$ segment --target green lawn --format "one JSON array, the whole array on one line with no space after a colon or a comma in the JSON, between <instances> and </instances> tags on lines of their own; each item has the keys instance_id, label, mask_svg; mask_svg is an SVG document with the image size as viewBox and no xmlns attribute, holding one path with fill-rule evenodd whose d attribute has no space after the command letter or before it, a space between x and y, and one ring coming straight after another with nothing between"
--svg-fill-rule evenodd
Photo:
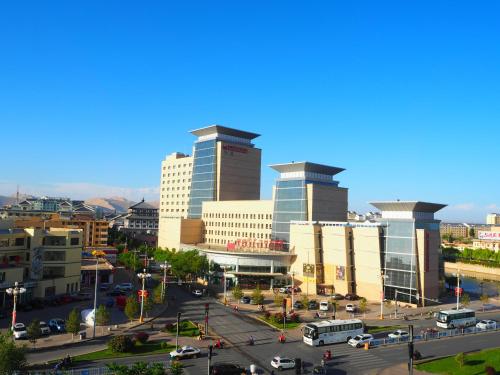
<instances>
[{"instance_id":1,"label":"green lawn","mask_svg":"<svg viewBox=\"0 0 500 375\"><path fill-rule=\"evenodd\" d=\"M494 367L497 372L500 371L500 348L496 348L475 353L467 354L465 360L464 366L461 369L453 356L420 364L416 366L417 369L423 371L431 373L442 374L465 375L473 375L486 374L485 367L487 365Z\"/></svg>"},{"instance_id":2,"label":"green lawn","mask_svg":"<svg viewBox=\"0 0 500 375\"><path fill-rule=\"evenodd\" d=\"M283 329L283 322L277 323L273 321L270 319L265 319L264 317L260 317L259 319L279 329ZM286 322L285 329L294 329L298 327L302 323L296 322Z\"/></svg>"},{"instance_id":3,"label":"green lawn","mask_svg":"<svg viewBox=\"0 0 500 375\"><path fill-rule=\"evenodd\" d=\"M179 336L186 337L195 337L199 336L200 332L198 328L193 322L189 321L183 321L180 323L179 332ZM166 330L170 333L176 334L177 327L176 323L170 327Z\"/></svg>"},{"instance_id":4,"label":"green lawn","mask_svg":"<svg viewBox=\"0 0 500 375\"><path fill-rule=\"evenodd\" d=\"M77 362L98 360L107 359L128 357L135 356L141 356L152 355L157 354L168 353L175 349L175 345L168 345L162 348L162 342L152 342L144 344L135 346L133 352L119 353L115 353L108 349L78 356L73 357L72 359Z\"/></svg>"},{"instance_id":5,"label":"green lawn","mask_svg":"<svg viewBox=\"0 0 500 375\"><path fill-rule=\"evenodd\" d=\"M381 333L379 332L384 332L389 331L387 332L394 331L400 329L404 330L407 327L396 325L394 326L366 326L367 333L372 334Z\"/></svg>"}]
</instances>

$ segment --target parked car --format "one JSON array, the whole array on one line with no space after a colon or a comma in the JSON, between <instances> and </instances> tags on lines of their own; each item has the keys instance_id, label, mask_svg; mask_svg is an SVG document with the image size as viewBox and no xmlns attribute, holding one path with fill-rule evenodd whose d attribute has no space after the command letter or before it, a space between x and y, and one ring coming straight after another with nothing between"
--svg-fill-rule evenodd
<instances>
[{"instance_id":1,"label":"parked car","mask_svg":"<svg viewBox=\"0 0 500 375\"><path fill-rule=\"evenodd\" d=\"M65 326L65 321L62 319L57 318L49 320L48 324L52 332L63 333L66 331Z\"/></svg>"},{"instance_id":2,"label":"parked car","mask_svg":"<svg viewBox=\"0 0 500 375\"><path fill-rule=\"evenodd\" d=\"M483 329L496 329L497 325L497 322L493 320L481 320L476 324L476 328Z\"/></svg>"},{"instance_id":3,"label":"parked car","mask_svg":"<svg viewBox=\"0 0 500 375\"><path fill-rule=\"evenodd\" d=\"M123 283L116 285L114 289L116 290L120 290L124 291L129 292L133 290L133 286L132 283Z\"/></svg>"},{"instance_id":4,"label":"parked car","mask_svg":"<svg viewBox=\"0 0 500 375\"><path fill-rule=\"evenodd\" d=\"M301 301L295 301L293 305L293 308L296 309L302 309L304 307Z\"/></svg>"},{"instance_id":5,"label":"parked car","mask_svg":"<svg viewBox=\"0 0 500 375\"><path fill-rule=\"evenodd\" d=\"M196 297L201 297L203 296L203 292L201 290L197 289L193 291L192 294Z\"/></svg>"},{"instance_id":6,"label":"parked car","mask_svg":"<svg viewBox=\"0 0 500 375\"><path fill-rule=\"evenodd\" d=\"M343 300L344 298L344 296L342 294L338 293L333 293L331 296L332 299L335 300Z\"/></svg>"},{"instance_id":7,"label":"parked car","mask_svg":"<svg viewBox=\"0 0 500 375\"><path fill-rule=\"evenodd\" d=\"M346 313L347 312L355 313L357 310L357 306L353 304L346 304L345 311L346 309Z\"/></svg>"},{"instance_id":8,"label":"parked car","mask_svg":"<svg viewBox=\"0 0 500 375\"><path fill-rule=\"evenodd\" d=\"M319 305L319 310L322 311L329 311L329 305L328 301L321 301Z\"/></svg>"},{"instance_id":9,"label":"parked car","mask_svg":"<svg viewBox=\"0 0 500 375\"><path fill-rule=\"evenodd\" d=\"M101 291L105 291L109 290L110 286L110 284L106 283L101 283L99 287Z\"/></svg>"},{"instance_id":10,"label":"parked car","mask_svg":"<svg viewBox=\"0 0 500 375\"><path fill-rule=\"evenodd\" d=\"M251 298L247 296L243 296L240 300L241 303L246 304L250 304L251 300Z\"/></svg>"},{"instance_id":11,"label":"parked car","mask_svg":"<svg viewBox=\"0 0 500 375\"><path fill-rule=\"evenodd\" d=\"M287 358L285 357L275 356L271 362L271 366L281 371L281 370L286 369L291 369L295 368L295 360L293 359Z\"/></svg>"},{"instance_id":12,"label":"parked car","mask_svg":"<svg viewBox=\"0 0 500 375\"><path fill-rule=\"evenodd\" d=\"M90 293L82 292L78 292L74 297L74 299L78 301L82 301L91 300L92 298L92 294Z\"/></svg>"},{"instance_id":13,"label":"parked car","mask_svg":"<svg viewBox=\"0 0 500 375\"><path fill-rule=\"evenodd\" d=\"M73 302L75 300L68 294L66 295L62 295L60 299L63 304L65 304Z\"/></svg>"},{"instance_id":14,"label":"parked car","mask_svg":"<svg viewBox=\"0 0 500 375\"><path fill-rule=\"evenodd\" d=\"M51 332L50 328L46 322L42 321L40 321L40 331L42 335L49 335Z\"/></svg>"},{"instance_id":15,"label":"parked car","mask_svg":"<svg viewBox=\"0 0 500 375\"><path fill-rule=\"evenodd\" d=\"M20 339L24 339L28 338L26 326L22 323L17 323L12 327L14 339L18 340Z\"/></svg>"},{"instance_id":16,"label":"parked car","mask_svg":"<svg viewBox=\"0 0 500 375\"><path fill-rule=\"evenodd\" d=\"M108 296L114 297L121 296L125 296L127 293L124 291L120 289L116 289L111 291L105 294Z\"/></svg>"},{"instance_id":17,"label":"parked car","mask_svg":"<svg viewBox=\"0 0 500 375\"><path fill-rule=\"evenodd\" d=\"M216 363L212 365L211 364L209 371L210 375L240 375L247 374L247 373L246 369L236 364L228 363Z\"/></svg>"},{"instance_id":18,"label":"parked car","mask_svg":"<svg viewBox=\"0 0 500 375\"><path fill-rule=\"evenodd\" d=\"M170 353L170 358L173 359L196 358L201 355L201 350L195 347L189 346L184 346L180 348L171 352Z\"/></svg>"},{"instance_id":19,"label":"parked car","mask_svg":"<svg viewBox=\"0 0 500 375\"><path fill-rule=\"evenodd\" d=\"M409 338L409 333L403 330L396 330L388 335L388 338L393 339L397 339L402 340L400 339L405 339Z\"/></svg>"},{"instance_id":20,"label":"parked car","mask_svg":"<svg viewBox=\"0 0 500 375\"><path fill-rule=\"evenodd\" d=\"M348 344L353 347L359 348L363 346L367 343L370 344L374 337L370 334L364 334L362 335L358 335L348 341Z\"/></svg>"},{"instance_id":21,"label":"parked car","mask_svg":"<svg viewBox=\"0 0 500 375\"><path fill-rule=\"evenodd\" d=\"M312 300L308 302L308 307L307 305L308 310L314 310L318 308L318 305L316 300Z\"/></svg>"},{"instance_id":22,"label":"parked car","mask_svg":"<svg viewBox=\"0 0 500 375\"><path fill-rule=\"evenodd\" d=\"M359 296L355 294L349 293L344 296L346 300L353 301L359 300Z\"/></svg>"}]
</instances>

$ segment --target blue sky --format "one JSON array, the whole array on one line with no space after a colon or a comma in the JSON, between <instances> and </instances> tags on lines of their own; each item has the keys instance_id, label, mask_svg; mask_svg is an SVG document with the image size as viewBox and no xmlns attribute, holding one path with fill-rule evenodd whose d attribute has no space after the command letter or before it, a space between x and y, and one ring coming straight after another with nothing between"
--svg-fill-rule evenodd
<instances>
[{"instance_id":1,"label":"blue sky","mask_svg":"<svg viewBox=\"0 0 500 375\"><path fill-rule=\"evenodd\" d=\"M390 2L192 1L138 3L125 1L39 2L5 2L0 9L0 109L1 143L0 194L13 194L17 183L27 193L70 195L76 197L123 195L135 199L156 199L162 157L173 151L190 152L193 138L187 131L215 123L263 134L256 142L263 150L262 197L270 197L275 174L267 164L306 160L347 168L338 177L342 185L350 188L350 209L364 211L370 209L367 201L396 199L423 200L450 204L439 216L447 220L484 222L486 212L500 211L499 143L500 95L500 49L499 2L440 1Z\"/></svg>"}]
</instances>

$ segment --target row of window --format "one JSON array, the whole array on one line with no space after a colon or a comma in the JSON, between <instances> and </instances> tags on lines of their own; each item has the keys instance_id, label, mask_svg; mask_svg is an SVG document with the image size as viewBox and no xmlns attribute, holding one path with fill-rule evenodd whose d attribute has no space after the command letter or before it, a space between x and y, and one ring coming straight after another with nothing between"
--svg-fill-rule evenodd
<instances>
[{"instance_id":1,"label":"row of window","mask_svg":"<svg viewBox=\"0 0 500 375\"><path fill-rule=\"evenodd\" d=\"M163 167L163 170L169 169L167 170L174 169L186 168L187 166L191 167L192 165L192 163L184 163L183 165L179 164L177 167L175 164L171 165L166 166L168 167Z\"/></svg>"},{"instance_id":2,"label":"row of window","mask_svg":"<svg viewBox=\"0 0 500 375\"><path fill-rule=\"evenodd\" d=\"M208 221L210 222L205 222L205 226L210 227L214 226L217 227L241 228L260 229L272 229L272 224L252 223L245 222L241 223L237 222L212 222Z\"/></svg>"},{"instance_id":3,"label":"row of window","mask_svg":"<svg viewBox=\"0 0 500 375\"><path fill-rule=\"evenodd\" d=\"M170 183L174 184L177 182L174 180L164 180L163 179L162 184L170 184ZM189 183L191 182L191 178L187 179L187 182ZM186 179L182 179L182 183L186 183ZM177 183L181 183L181 180L179 179L178 178Z\"/></svg>"},{"instance_id":4,"label":"row of window","mask_svg":"<svg viewBox=\"0 0 500 375\"><path fill-rule=\"evenodd\" d=\"M161 212L185 212L185 210L183 209L161 209Z\"/></svg>"},{"instance_id":5,"label":"row of window","mask_svg":"<svg viewBox=\"0 0 500 375\"><path fill-rule=\"evenodd\" d=\"M161 202L162 207L164 205L187 205L188 203L188 201L183 201L185 202L181 201L172 202L166 201L168 202Z\"/></svg>"},{"instance_id":6,"label":"row of window","mask_svg":"<svg viewBox=\"0 0 500 375\"><path fill-rule=\"evenodd\" d=\"M162 176L163 178L168 177L172 177L181 176L181 172L176 172L178 173L172 173L172 174L170 173L166 174L164 173ZM184 171L183 173L182 171L182 175L191 174L191 170L187 171L189 172Z\"/></svg>"},{"instance_id":7,"label":"row of window","mask_svg":"<svg viewBox=\"0 0 500 375\"><path fill-rule=\"evenodd\" d=\"M245 238L266 239L270 239L272 235L268 234L259 233L245 232L221 231L211 230L205 230L205 235L227 236L230 236L240 238ZM226 244L224 243L231 242L228 240L221 240L221 243Z\"/></svg>"},{"instance_id":8,"label":"row of window","mask_svg":"<svg viewBox=\"0 0 500 375\"><path fill-rule=\"evenodd\" d=\"M334 326L320 327L318 329L318 333L321 334L332 332L339 332L357 330L362 328L363 327L361 323L352 323L353 324L332 325Z\"/></svg>"},{"instance_id":9,"label":"row of window","mask_svg":"<svg viewBox=\"0 0 500 375\"><path fill-rule=\"evenodd\" d=\"M268 220L272 220L272 214L251 214L229 213L204 213L204 218L219 218L240 219L249 219Z\"/></svg>"}]
</instances>

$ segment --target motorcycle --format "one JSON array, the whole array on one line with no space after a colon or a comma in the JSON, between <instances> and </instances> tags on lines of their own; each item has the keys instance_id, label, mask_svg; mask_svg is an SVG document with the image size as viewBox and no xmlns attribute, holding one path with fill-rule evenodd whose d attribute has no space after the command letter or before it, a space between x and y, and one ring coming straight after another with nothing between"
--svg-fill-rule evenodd
<instances>
[{"instance_id":1,"label":"motorcycle","mask_svg":"<svg viewBox=\"0 0 500 375\"><path fill-rule=\"evenodd\" d=\"M413 359L416 360L421 360L422 358L422 357L421 353L417 350L416 349L413 353Z\"/></svg>"},{"instance_id":2,"label":"motorcycle","mask_svg":"<svg viewBox=\"0 0 500 375\"><path fill-rule=\"evenodd\" d=\"M323 354L323 359L326 361L328 361L332 359L332 354L330 350L326 350Z\"/></svg>"}]
</instances>

